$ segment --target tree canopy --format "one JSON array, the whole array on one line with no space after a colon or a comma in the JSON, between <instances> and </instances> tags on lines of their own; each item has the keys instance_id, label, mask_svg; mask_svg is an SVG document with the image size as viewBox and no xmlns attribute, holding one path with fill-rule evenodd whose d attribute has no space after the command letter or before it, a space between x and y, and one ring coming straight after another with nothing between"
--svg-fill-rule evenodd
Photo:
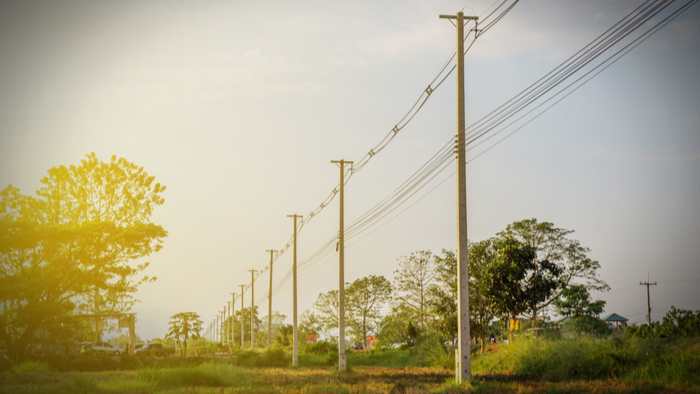
<instances>
[{"instance_id":1,"label":"tree canopy","mask_svg":"<svg viewBox=\"0 0 700 394\"><path fill-rule=\"evenodd\" d=\"M200 336L202 329L202 322L198 314L194 312L182 312L171 316L170 327L168 334L168 336L173 338L177 341L178 347L182 344L182 348L181 357L185 357L187 349L187 340L190 339L196 340Z\"/></svg>"},{"instance_id":2,"label":"tree canopy","mask_svg":"<svg viewBox=\"0 0 700 394\"><path fill-rule=\"evenodd\" d=\"M149 265L144 263L133 266L131 262L160 250L167 231L149 221L155 208L165 201L160 195L165 189L142 169L124 159L113 156L109 163L102 162L92 153L82 160L80 165L52 167L41 181L42 186L36 193L36 197L22 195L17 188L10 185L0 192L0 292L4 307L0 316L0 340L7 345L11 358L22 358L24 349L39 327L55 333L75 314L101 312L125 312L135 303L133 296L140 284L156 279L138 275Z\"/></svg>"}]
</instances>

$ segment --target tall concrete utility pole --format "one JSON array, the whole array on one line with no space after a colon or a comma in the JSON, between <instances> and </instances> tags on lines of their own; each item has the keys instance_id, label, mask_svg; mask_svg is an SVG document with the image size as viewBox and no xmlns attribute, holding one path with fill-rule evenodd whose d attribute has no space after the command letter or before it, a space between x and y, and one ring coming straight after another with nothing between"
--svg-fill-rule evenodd
<instances>
[{"instance_id":1,"label":"tall concrete utility pole","mask_svg":"<svg viewBox=\"0 0 700 394\"><path fill-rule=\"evenodd\" d=\"M650 314L651 310L650 303L650 297L649 286L652 285L657 285L656 281L652 283L650 282L649 281L649 275L648 277L648 281L645 282L640 282L640 285L645 285L647 290L647 321L650 326L651 324L651 318Z\"/></svg>"},{"instance_id":2,"label":"tall concrete utility pole","mask_svg":"<svg viewBox=\"0 0 700 394\"><path fill-rule=\"evenodd\" d=\"M339 307L338 311L339 321L338 350L339 348L339 371L346 371L345 337L344 306L345 281L344 280L344 187L345 175L344 164L348 163L352 165L353 161L338 160L340 161L331 161L332 163L339 164L340 171L339 194L339 238L338 242L339 262Z\"/></svg>"},{"instance_id":3,"label":"tall concrete utility pole","mask_svg":"<svg viewBox=\"0 0 700 394\"><path fill-rule=\"evenodd\" d=\"M294 214L287 216L293 218L293 227L294 225L293 233L293 357L292 361L294 366L298 366L298 341L297 318L297 220L304 217L301 215Z\"/></svg>"},{"instance_id":4,"label":"tall concrete utility pole","mask_svg":"<svg viewBox=\"0 0 700 394\"><path fill-rule=\"evenodd\" d=\"M244 348L244 320L243 316L244 304L244 297L245 285L239 285L241 288L241 350L245 349Z\"/></svg>"},{"instance_id":5,"label":"tall concrete utility pole","mask_svg":"<svg viewBox=\"0 0 700 394\"><path fill-rule=\"evenodd\" d=\"M251 327L251 350L254 350L254 341L255 331L254 326L255 322L254 313L254 289L255 273L258 271L254 269L252 270L247 270L250 271L252 276L251 287L251 309L250 313Z\"/></svg>"},{"instance_id":6,"label":"tall concrete utility pole","mask_svg":"<svg viewBox=\"0 0 700 394\"><path fill-rule=\"evenodd\" d=\"M456 16L450 15L440 15L440 18L456 19L457 35L456 65L457 71L457 133L456 137L457 169L457 210L458 246L457 250L458 272L457 282L458 298L458 348L459 362L456 380L461 383L471 379L471 368L470 345L471 341L469 329L469 289L467 229L466 175L465 127L466 129L465 112L464 73L464 20L478 20L478 18L469 16L465 17L462 12L458 12Z\"/></svg>"},{"instance_id":7,"label":"tall concrete utility pole","mask_svg":"<svg viewBox=\"0 0 700 394\"><path fill-rule=\"evenodd\" d=\"M268 329L267 344L267 348L270 349L271 347L271 335L272 313L272 297L273 275L273 255L277 250L265 250L270 252L270 264L269 269L270 273L269 278L270 278L269 283L269 290L268 321Z\"/></svg>"}]
</instances>

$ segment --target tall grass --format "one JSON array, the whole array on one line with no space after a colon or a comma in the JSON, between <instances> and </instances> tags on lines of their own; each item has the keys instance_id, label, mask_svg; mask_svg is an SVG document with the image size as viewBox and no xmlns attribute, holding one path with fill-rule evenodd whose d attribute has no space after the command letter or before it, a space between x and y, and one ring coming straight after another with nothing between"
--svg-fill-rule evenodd
<instances>
[{"instance_id":1,"label":"tall grass","mask_svg":"<svg viewBox=\"0 0 700 394\"><path fill-rule=\"evenodd\" d=\"M634 381L644 381L685 386L700 386L700 351L679 345L672 340L653 343L644 340L594 339L584 337L573 339L553 340L549 341L524 337L504 346L496 353L474 357L473 370L478 373L511 374L531 379L551 381L620 379Z\"/></svg>"}]
</instances>

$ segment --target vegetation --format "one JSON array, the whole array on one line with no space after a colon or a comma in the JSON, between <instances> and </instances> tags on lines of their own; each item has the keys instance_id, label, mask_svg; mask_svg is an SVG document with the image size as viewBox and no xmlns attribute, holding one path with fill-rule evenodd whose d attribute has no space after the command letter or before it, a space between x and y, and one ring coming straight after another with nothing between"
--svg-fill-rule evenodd
<instances>
[{"instance_id":1,"label":"vegetation","mask_svg":"<svg viewBox=\"0 0 700 394\"><path fill-rule=\"evenodd\" d=\"M23 195L11 185L0 192L0 297L3 307L0 313L0 339L12 359L20 361L38 328L64 338L77 335L73 331L81 327L73 317L78 314L100 312L124 312L136 302L132 296L140 285L155 278L137 277L149 263L133 266L128 263L160 250L167 231L149 221L154 209L165 201L160 195L165 189L140 167L116 156L108 163L99 161L93 152L78 165L52 167L41 181L42 186L35 197Z\"/></svg>"},{"instance_id":2,"label":"vegetation","mask_svg":"<svg viewBox=\"0 0 700 394\"><path fill-rule=\"evenodd\" d=\"M440 337L424 336L414 350L392 350L365 352L349 352L348 357L349 373L338 373L324 356L337 354L337 348L333 344L322 342L301 348L300 368L290 368L291 355L282 349L272 349L261 352L240 351L234 359L213 360L204 358L139 360L130 364L125 361L109 372L95 373L68 372L55 373L44 363L27 362L13 366L11 372L0 373L0 391L16 393L128 393L151 392L188 393L312 392L375 393L455 393L478 392L484 393L549 392L686 392L700 389L700 338L626 339L594 339L583 337L572 339L550 340L536 339L523 335L510 344L488 345L484 355L473 354L474 379L469 383L458 385L454 383L452 366L448 362L451 354L440 345ZM121 360L133 360L126 356Z\"/></svg>"},{"instance_id":3,"label":"vegetation","mask_svg":"<svg viewBox=\"0 0 700 394\"><path fill-rule=\"evenodd\" d=\"M198 314L194 312L182 312L171 316L169 336L175 339L179 349L182 344L181 357L185 357L187 353L187 345L188 339L192 339L196 340L200 335L202 330L202 322Z\"/></svg>"},{"instance_id":4,"label":"vegetation","mask_svg":"<svg viewBox=\"0 0 700 394\"><path fill-rule=\"evenodd\" d=\"M670 310L664 317L662 323L654 322L650 325L644 324L640 326L630 326L625 329L625 334L635 338L660 338L683 337L700 337L700 309L694 313L690 310L676 309L673 305Z\"/></svg>"}]
</instances>

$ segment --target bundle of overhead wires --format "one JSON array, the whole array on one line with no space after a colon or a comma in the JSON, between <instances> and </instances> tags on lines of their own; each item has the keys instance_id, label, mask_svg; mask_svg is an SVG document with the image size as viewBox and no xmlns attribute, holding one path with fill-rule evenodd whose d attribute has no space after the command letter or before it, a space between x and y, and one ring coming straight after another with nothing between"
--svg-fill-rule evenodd
<instances>
[{"instance_id":1,"label":"bundle of overhead wires","mask_svg":"<svg viewBox=\"0 0 700 394\"><path fill-rule=\"evenodd\" d=\"M467 151L474 154L468 162L473 161L528 124L581 87L668 24L700 0L679 1L675 0L647 0L558 66L499 107L466 128L465 144ZM453 179L454 171L417 199L413 197L454 164L455 141L451 138L425 163L389 195L346 227L344 240L358 242L361 235L367 236L395 218L449 179ZM454 58L453 54L410 110L383 140L361 159L346 176L346 181L389 143L394 137L415 115L433 91L453 72L454 68L447 70ZM328 241L298 264L298 274L303 275L328 260L327 258L336 248L338 237L337 231ZM503 1L489 16L493 19L474 35L473 40L490 28L508 12L515 3L496 16L496 11L507 2ZM285 287L293 277L290 269L272 289L273 294ZM339 190L337 186L327 199L320 207L326 206ZM259 301L269 297L267 293L260 296ZM498 140L493 139L504 132L508 132ZM401 206L405 209L395 213ZM403 207L407 202L413 202L408 206Z\"/></svg>"}]
</instances>

